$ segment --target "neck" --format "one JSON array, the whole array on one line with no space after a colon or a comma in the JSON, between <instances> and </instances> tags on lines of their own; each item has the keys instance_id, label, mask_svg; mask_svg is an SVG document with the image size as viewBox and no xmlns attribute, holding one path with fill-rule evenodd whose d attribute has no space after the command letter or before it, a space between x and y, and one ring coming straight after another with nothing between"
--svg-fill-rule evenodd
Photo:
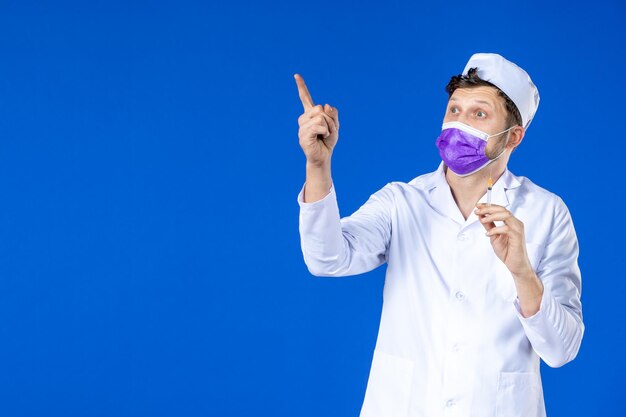
<instances>
[{"instance_id":1,"label":"neck","mask_svg":"<svg viewBox=\"0 0 626 417\"><path fill-rule=\"evenodd\" d=\"M451 189L453 197L463 216L467 220L481 197L485 194L489 177L491 176L494 184L500 178L506 169L506 165L501 163L502 161L496 161L470 176L462 177L455 174L446 167L445 172L446 179Z\"/></svg>"}]
</instances>

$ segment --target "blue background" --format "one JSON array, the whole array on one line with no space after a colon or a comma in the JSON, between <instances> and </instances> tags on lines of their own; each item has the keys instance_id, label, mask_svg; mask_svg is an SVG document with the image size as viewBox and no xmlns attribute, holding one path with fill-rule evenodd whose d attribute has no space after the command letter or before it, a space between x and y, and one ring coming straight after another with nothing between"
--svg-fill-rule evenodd
<instances>
[{"instance_id":1,"label":"blue background","mask_svg":"<svg viewBox=\"0 0 626 417\"><path fill-rule=\"evenodd\" d=\"M561 196L571 210L580 243L586 332L577 360L557 370L541 365L548 416L623 415L624 333L624 154L626 8L623 2L602 0L591 3L553 2L309 2L75 2L2 1L0 8L0 416L357 416L363 399L381 311L384 267L361 276L333 279L311 277L303 261L299 243L297 194L303 184L305 160L297 141L297 118L302 111L292 74L302 73L317 104L330 103L340 110L341 134L333 159L333 174L342 215L349 215L389 181L406 181L437 168L439 160L435 145L447 98L444 87L474 52L498 52L528 70L539 89L542 103L522 145L514 154L508 168Z\"/></svg>"}]
</instances>

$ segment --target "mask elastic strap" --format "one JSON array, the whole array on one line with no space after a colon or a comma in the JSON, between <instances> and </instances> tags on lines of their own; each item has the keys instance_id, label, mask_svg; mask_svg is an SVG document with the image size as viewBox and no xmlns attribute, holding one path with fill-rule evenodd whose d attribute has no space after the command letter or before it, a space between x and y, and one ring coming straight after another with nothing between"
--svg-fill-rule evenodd
<instances>
[{"instance_id":1,"label":"mask elastic strap","mask_svg":"<svg viewBox=\"0 0 626 417\"><path fill-rule=\"evenodd\" d=\"M506 146L499 155L489 161L489 165L498 159L503 155L506 150ZM515 125L499 133L498 133L488 137L492 137L497 136L508 131L517 126L518 125Z\"/></svg>"},{"instance_id":2,"label":"mask elastic strap","mask_svg":"<svg viewBox=\"0 0 626 417\"><path fill-rule=\"evenodd\" d=\"M496 134L488 136L488 138L494 137L502 134L512 129L518 125L514 125L507 129Z\"/></svg>"},{"instance_id":3,"label":"mask elastic strap","mask_svg":"<svg viewBox=\"0 0 626 417\"><path fill-rule=\"evenodd\" d=\"M497 160L505 153L506 149L506 147L505 147L500 154L499 154L494 158L490 160L486 166L491 166L491 164ZM508 128L507 130L509 130ZM491 177L491 174L490 175Z\"/></svg>"}]
</instances>

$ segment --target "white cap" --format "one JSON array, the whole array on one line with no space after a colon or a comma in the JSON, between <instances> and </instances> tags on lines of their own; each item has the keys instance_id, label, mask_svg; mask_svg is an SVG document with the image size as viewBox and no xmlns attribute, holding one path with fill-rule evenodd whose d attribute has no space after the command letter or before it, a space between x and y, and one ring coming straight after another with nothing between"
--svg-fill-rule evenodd
<instances>
[{"instance_id":1,"label":"white cap","mask_svg":"<svg viewBox=\"0 0 626 417\"><path fill-rule=\"evenodd\" d=\"M520 67L497 54L489 53L476 53L470 58L463 71L463 75L467 75L470 68L477 68L477 74L480 78L493 84L502 90L516 105L520 113L525 129L529 126L536 112L539 102L539 92L527 73Z\"/></svg>"}]
</instances>

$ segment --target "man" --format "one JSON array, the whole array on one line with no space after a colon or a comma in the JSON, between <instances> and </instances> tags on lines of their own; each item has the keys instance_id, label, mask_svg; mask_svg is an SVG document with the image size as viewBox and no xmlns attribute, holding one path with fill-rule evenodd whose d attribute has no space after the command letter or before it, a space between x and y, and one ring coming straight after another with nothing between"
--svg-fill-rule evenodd
<instances>
[{"instance_id":1,"label":"man","mask_svg":"<svg viewBox=\"0 0 626 417\"><path fill-rule=\"evenodd\" d=\"M331 157L338 138L338 109L314 104L301 76L295 75L305 112L299 117L299 141L307 159L305 184L299 195L301 243L306 266L316 276L345 276L367 272L387 262L381 322L362 410L361 417L434 416L535 417L546 416L540 373L540 357L551 367L560 367L576 357L583 335L580 273L577 262L578 245L570 214L562 200L523 177L514 176L506 167L512 152L522 141L538 107L539 97L536 87L523 69L496 54L473 54L461 75L452 77L446 89L449 95L442 131L436 143L443 161L437 170L406 182L391 182L375 193L351 216L340 218L330 167Z\"/></svg>"}]
</instances>

